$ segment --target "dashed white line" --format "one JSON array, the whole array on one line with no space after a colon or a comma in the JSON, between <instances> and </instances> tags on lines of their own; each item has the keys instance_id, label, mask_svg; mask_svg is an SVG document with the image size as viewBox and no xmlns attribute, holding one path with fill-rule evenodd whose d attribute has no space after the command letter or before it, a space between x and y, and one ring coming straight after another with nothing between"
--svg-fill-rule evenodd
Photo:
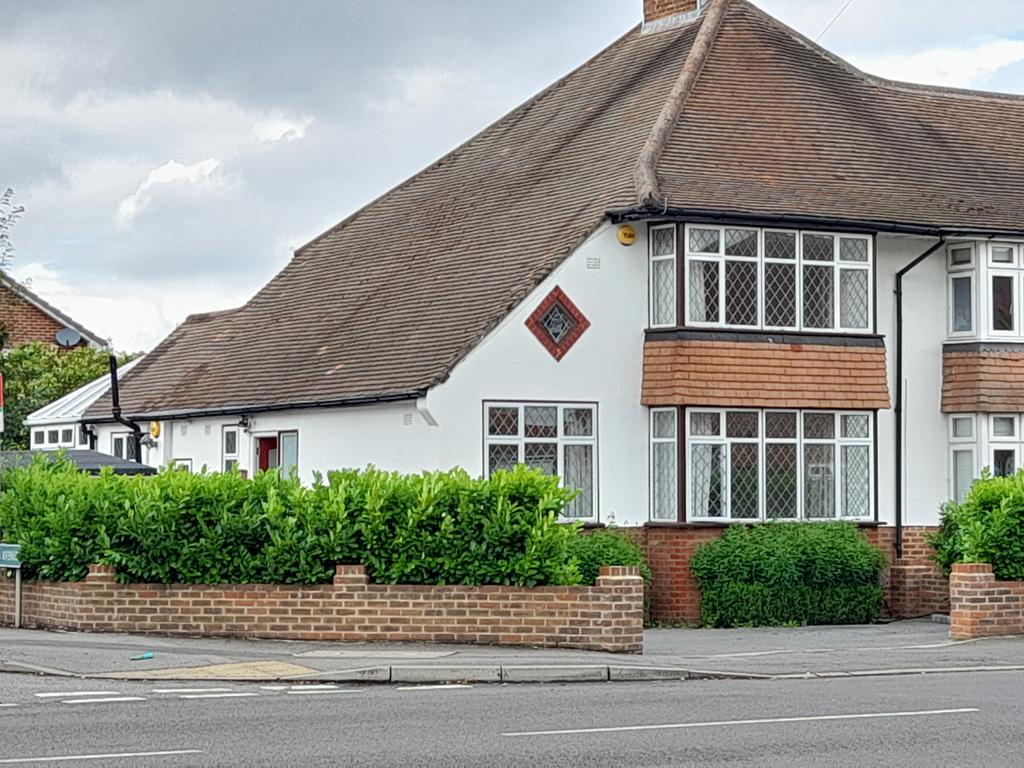
<instances>
[{"instance_id":1,"label":"dashed white line","mask_svg":"<svg viewBox=\"0 0 1024 768\"><path fill-rule=\"evenodd\" d=\"M231 692L232 688L162 688L158 689L153 689L154 693L162 694L191 693L197 694L202 693L216 693Z\"/></svg>"},{"instance_id":2,"label":"dashed white line","mask_svg":"<svg viewBox=\"0 0 1024 768\"><path fill-rule=\"evenodd\" d=\"M306 690L310 691L315 690L334 690L338 688L338 686L333 684L316 684L314 685L294 685L290 686L290 690Z\"/></svg>"},{"instance_id":3,"label":"dashed white line","mask_svg":"<svg viewBox=\"0 0 1024 768\"><path fill-rule=\"evenodd\" d=\"M14 703L0 703L0 708L14 708L19 706L18 704Z\"/></svg>"},{"instance_id":4,"label":"dashed white line","mask_svg":"<svg viewBox=\"0 0 1024 768\"><path fill-rule=\"evenodd\" d=\"M261 695L254 692L235 692L233 693L217 693L195 694L184 694L180 695L180 699L202 699L225 698L255 697Z\"/></svg>"},{"instance_id":5,"label":"dashed white line","mask_svg":"<svg viewBox=\"0 0 1024 768\"><path fill-rule=\"evenodd\" d=\"M401 691L432 690L455 689L473 688L473 686L469 684L425 684L423 685L400 686L395 689Z\"/></svg>"},{"instance_id":6,"label":"dashed white line","mask_svg":"<svg viewBox=\"0 0 1024 768\"><path fill-rule=\"evenodd\" d=\"M343 694L359 692L359 689L335 689L331 690L288 690L286 695L320 695Z\"/></svg>"},{"instance_id":7,"label":"dashed white line","mask_svg":"<svg viewBox=\"0 0 1024 768\"><path fill-rule=\"evenodd\" d=\"M142 697L127 696L123 697L82 698L62 700L61 704L85 704L108 703L116 703L146 701L146 699Z\"/></svg>"},{"instance_id":8,"label":"dashed white line","mask_svg":"<svg viewBox=\"0 0 1024 768\"><path fill-rule=\"evenodd\" d=\"M185 750L170 750L141 752L74 755L38 757L14 758L0 759L0 765L6 765L71 761L76 761L149 757L173 756L201 754L203 750L191 749Z\"/></svg>"},{"instance_id":9,"label":"dashed white line","mask_svg":"<svg viewBox=\"0 0 1024 768\"><path fill-rule=\"evenodd\" d=\"M846 720L894 718L975 713L981 711L976 708L958 708L953 709L847 714L768 718L741 720L691 722L683 723L602 727L541 731L511 732L500 734L509 737L586 734L654 730L687 729L711 727L791 723Z\"/></svg>"},{"instance_id":10,"label":"dashed white line","mask_svg":"<svg viewBox=\"0 0 1024 768\"><path fill-rule=\"evenodd\" d=\"M39 693L33 694L39 698L58 698L88 696L118 696L121 692L109 691L74 691L70 692L53 692Z\"/></svg>"},{"instance_id":11,"label":"dashed white line","mask_svg":"<svg viewBox=\"0 0 1024 768\"><path fill-rule=\"evenodd\" d=\"M263 690L276 691L286 690L290 687L286 685L264 685L259 687Z\"/></svg>"}]
</instances>

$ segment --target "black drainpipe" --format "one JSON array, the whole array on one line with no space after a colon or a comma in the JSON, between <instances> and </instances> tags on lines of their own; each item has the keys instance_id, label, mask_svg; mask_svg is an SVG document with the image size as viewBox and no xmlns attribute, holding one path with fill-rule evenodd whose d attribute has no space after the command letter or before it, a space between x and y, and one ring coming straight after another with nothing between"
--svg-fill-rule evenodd
<instances>
[{"instance_id":1,"label":"black drainpipe","mask_svg":"<svg viewBox=\"0 0 1024 768\"><path fill-rule=\"evenodd\" d=\"M945 241L945 234L937 242L896 273L895 280L896 324L895 359L895 379L896 387L894 411L895 419L895 464L896 486L895 513L895 554L897 559L903 556L903 508L902 504L903 484L903 369L903 288L902 281L904 276L942 246Z\"/></svg>"},{"instance_id":2,"label":"black drainpipe","mask_svg":"<svg viewBox=\"0 0 1024 768\"><path fill-rule=\"evenodd\" d=\"M111 382L112 415L114 420L132 430L132 441L136 463L141 463L141 427L135 422L127 419L122 416L119 399L118 370L118 363L115 355L111 354L109 358L109 363Z\"/></svg>"}]
</instances>

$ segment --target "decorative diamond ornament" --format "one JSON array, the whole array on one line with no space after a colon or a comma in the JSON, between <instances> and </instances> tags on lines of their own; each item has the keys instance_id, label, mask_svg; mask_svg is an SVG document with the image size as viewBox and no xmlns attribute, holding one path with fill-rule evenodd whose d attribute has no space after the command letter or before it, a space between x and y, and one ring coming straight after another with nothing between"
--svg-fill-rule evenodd
<instances>
[{"instance_id":1,"label":"decorative diamond ornament","mask_svg":"<svg viewBox=\"0 0 1024 768\"><path fill-rule=\"evenodd\" d=\"M526 321L526 325L540 342L556 360L560 360L590 326L590 322L557 285L538 306Z\"/></svg>"}]
</instances>

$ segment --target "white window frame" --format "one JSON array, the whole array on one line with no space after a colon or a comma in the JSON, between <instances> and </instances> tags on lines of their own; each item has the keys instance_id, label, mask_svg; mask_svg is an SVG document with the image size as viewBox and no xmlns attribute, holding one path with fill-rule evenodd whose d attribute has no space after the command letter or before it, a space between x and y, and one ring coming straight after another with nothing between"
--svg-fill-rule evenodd
<instances>
[{"instance_id":1,"label":"white window frame","mask_svg":"<svg viewBox=\"0 0 1024 768\"><path fill-rule=\"evenodd\" d=\"M958 272L952 272L947 275L947 297L948 319L947 333L950 338L972 337L976 335L978 308L978 299L976 291L976 285L975 272L965 270ZM957 331L954 326L955 318L955 312L953 284L955 280L964 280L968 280L971 305L971 313L970 328L966 331Z\"/></svg>"},{"instance_id":2,"label":"white window frame","mask_svg":"<svg viewBox=\"0 0 1024 768\"><path fill-rule=\"evenodd\" d=\"M46 429L34 429L32 433L32 440L31 447L42 447L46 445Z\"/></svg>"},{"instance_id":3,"label":"white window frame","mask_svg":"<svg viewBox=\"0 0 1024 768\"><path fill-rule=\"evenodd\" d=\"M129 444L130 446L133 432L127 431L122 432L115 432L111 433L110 455L120 458L126 461L141 461L140 457L130 457ZM116 453L116 441L122 438L124 447L123 454Z\"/></svg>"},{"instance_id":4,"label":"white window frame","mask_svg":"<svg viewBox=\"0 0 1024 768\"><path fill-rule=\"evenodd\" d=\"M764 229L760 234L760 284L759 299L761 304L760 311L761 327L767 330L788 331L800 330L801 322L802 271L800 261L800 249L801 233L797 230L773 229ZM767 323L766 280L768 264L791 265L794 271L794 325L772 325ZM794 242L794 254L792 259L773 258L767 257L766 238L767 233L792 235Z\"/></svg>"},{"instance_id":5,"label":"white window frame","mask_svg":"<svg viewBox=\"0 0 1024 768\"><path fill-rule=\"evenodd\" d=\"M229 460L234 463L232 468L240 468L239 461L241 446L241 439L240 428L235 425L224 425L221 430L220 441L221 462L220 466L222 472L227 472L231 470L228 465ZM232 432L235 434L235 448L234 452L230 453L226 450L226 438L227 434Z\"/></svg>"},{"instance_id":6,"label":"white window frame","mask_svg":"<svg viewBox=\"0 0 1024 768\"><path fill-rule=\"evenodd\" d=\"M977 419L975 414L950 414L948 421L948 439L950 443L967 444L973 444L977 442L978 434ZM967 420L971 426L971 435L967 437L962 437L956 436L954 428L954 422L958 420Z\"/></svg>"},{"instance_id":7,"label":"white window frame","mask_svg":"<svg viewBox=\"0 0 1024 768\"><path fill-rule=\"evenodd\" d=\"M988 299L987 328L990 335L994 337L1008 337L1017 336L1021 327L1020 318L1021 304L1019 272L1011 268L1005 268L995 269L991 268L987 270L986 279ZM994 326L994 299L993 280L997 277L1007 277L1011 279L1010 297L1013 303L1012 308L1013 322L1010 330L996 330Z\"/></svg>"},{"instance_id":8,"label":"white window frame","mask_svg":"<svg viewBox=\"0 0 1024 768\"><path fill-rule=\"evenodd\" d=\"M969 453L971 458L972 477L972 481L978 477L979 473L977 465L977 451L976 444L972 442L956 442L949 446L949 498L959 503L960 499L957 499L956 453Z\"/></svg>"},{"instance_id":9,"label":"white window frame","mask_svg":"<svg viewBox=\"0 0 1024 768\"><path fill-rule=\"evenodd\" d=\"M650 508L649 519L656 522L674 522L678 520L679 498L679 409L672 407L666 408L651 408L649 416L649 465L650 469L649 478L649 488ZM672 461L671 466L674 473L674 490L670 517L656 517L654 506L656 482L655 471L655 445L671 444L672 448ZM654 427L656 414L668 413L672 416L673 432L671 437L656 437Z\"/></svg>"},{"instance_id":10,"label":"white window frame","mask_svg":"<svg viewBox=\"0 0 1024 768\"><path fill-rule=\"evenodd\" d=\"M592 487L592 507L590 516L566 516L561 519L595 522L599 515L599 439L598 407L596 402L505 401L489 400L483 402L483 420L482 424L483 444L483 477L490 476L489 446L499 444L514 445L518 447L517 464L525 464L525 447L527 443L547 443L557 445L556 457L556 474L564 483L564 447L570 445L592 445L591 479ZM524 411L525 407L552 407L557 409L557 427L556 436L551 438L526 438ZM488 433L488 414L491 407L518 409L518 434L514 436L493 436ZM592 416L592 434L588 436L568 436L564 434L564 411L576 409L590 409Z\"/></svg>"},{"instance_id":11,"label":"white window frame","mask_svg":"<svg viewBox=\"0 0 1024 768\"><path fill-rule=\"evenodd\" d=\"M846 521L859 522L873 520L875 515L875 490L877 481L875 469L875 432L874 415L871 411L792 409L715 408L694 407L684 410L685 440L687 462L685 492L687 521L702 522L741 523L764 522L768 520ZM731 514L731 445L737 443L753 443L753 438L728 438L726 412L755 412L759 414L759 422L757 443L759 447L758 458L759 514L757 518L733 518ZM766 518L766 444L794 443L796 447L797 518ZM722 506L726 514L718 517L696 515L693 510L692 475L689 464L694 444L723 446L722 488ZM832 445L834 466L833 475L833 517L826 518L806 516L804 477L805 449L807 445ZM868 448L868 510L864 516L842 516L843 446L864 446ZM766 413L795 413L797 420L796 438L767 438L765 430ZM807 438L804 433L804 416L811 413L829 413L834 418L833 438ZM691 415L699 413L718 414L719 434L715 436L693 435ZM866 438L847 438L842 436L842 416L867 416L868 433Z\"/></svg>"},{"instance_id":12,"label":"white window frame","mask_svg":"<svg viewBox=\"0 0 1024 768\"><path fill-rule=\"evenodd\" d=\"M190 473L193 473L193 460L190 458L174 458L169 462L171 467L178 469L182 469Z\"/></svg>"},{"instance_id":13,"label":"white window frame","mask_svg":"<svg viewBox=\"0 0 1024 768\"><path fill-rule=\"evenodd\" d=\"M947 271L952 272L966 270L974 270L976 263L976 248L974 242L958 242L947 245ZM970 251L970 259L968 263L964 264L953 264L953 252L959 250L963 250L966 249Z\"/></svg>"},{"instance_id":14,"label":"white window frame","mask_svg":"<svg viewBox=\"0 0 1024 768\"><path fill-rule=\"evenodd\" d=\"M875 261L873 238L867 234L769 228L757 229L749 227L694 223L684 225L682 270L685 276L684 307L685 327L749 330L782 330L829 334L869 334L873 332L875 303L874 277ZM754 257L726 256L725 251L725 230L756 231L758 247L757 264L757 304L755 325L726 324L726 267L728 262L755 261ZM793 264L796 272L795 293L796 324L792 326L770 326L765 323L765 276L767 263ZM828 327L809 327L804 322L804 272L806 266L832 267L832 324ZM694 320L692 313L691 288L691 263L716 263L718 267L718 314L715 320ZM867 321L864 327L844 326L841 321L841 280L844 271L863 271L866 277L867 293ZM795 259L767 258L764 244L766 232L777 232L796 235ZM804 260L803 240L806 235L832 238L832 261ZM693 229L718 230L718 249L716 253L690 251L691 233ZM842 260L841 242L845 239L863 241L866 245L867 261Z\"/></svg>"},{"instance_id":15,"label":"white window frame","mask_svg":"<svg viewBox=\"0 0 1024 768\"><path fill-rule=\"evenodd\" d=\"M987 243L987 264L993 271L1019 269L1021 266L1019 249L1018 245L1012 242L997 241ZM994 260L994 253L996 248L1009 248L1011 253L1011 262L998 262Z\"/></svg>"},{"instance_id":16,"label":"white window frame","mask_svg":"<svg viewBox=\"0 0 1024 768\"><path fill-rule=\"evenodd\" d=\"M675 327L678 323L678 291L679 287L678 240L678 227L675 223L671 224L651 226L648 231L648 303L649 315L648 320L650 328L664 328ZM655 322L655 303L654 294L655 288L654 271L654 263L664 261L672 261L672 299L671 320L660 323ZM672 230L673 249L671 254L655 256L653 231Z\"/></svg>"}]
</instances>

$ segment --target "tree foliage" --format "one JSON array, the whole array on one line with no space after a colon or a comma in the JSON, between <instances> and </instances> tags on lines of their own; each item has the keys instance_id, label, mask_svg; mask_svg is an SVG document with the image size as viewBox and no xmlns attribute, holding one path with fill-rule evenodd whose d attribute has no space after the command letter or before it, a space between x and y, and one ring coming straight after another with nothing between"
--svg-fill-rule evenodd
<instances>
[{"instance_id":1,"label":"tree foliage","mask_svg":"<svg viewBox=\"0 0 1024 768\"><path fill-rule=\"evenodd\" d=\"M0 351L0 370L5 380L5 429L0 446L7 450L27 449L29 445L29 431L24 422L25 418L34 411L103 375L108 369L108 350L83 347L62 351L51 345L35 342ZM130 356L121 356L122 363L131 360Z\"/></svg>"},{"instance_id":2,"label":"tree foliage","mask_svg":"<svg viewBox=\"0 0 1024 768\"><path fill-rule=\"evenodd\" d=\"M0 196L0 268L7 266L13 257L14 252L10 237L10 230L23 213L25 208L14 204L13 198L14 194L12 188L7 188Z\"/></svg>"}]
</instances>

